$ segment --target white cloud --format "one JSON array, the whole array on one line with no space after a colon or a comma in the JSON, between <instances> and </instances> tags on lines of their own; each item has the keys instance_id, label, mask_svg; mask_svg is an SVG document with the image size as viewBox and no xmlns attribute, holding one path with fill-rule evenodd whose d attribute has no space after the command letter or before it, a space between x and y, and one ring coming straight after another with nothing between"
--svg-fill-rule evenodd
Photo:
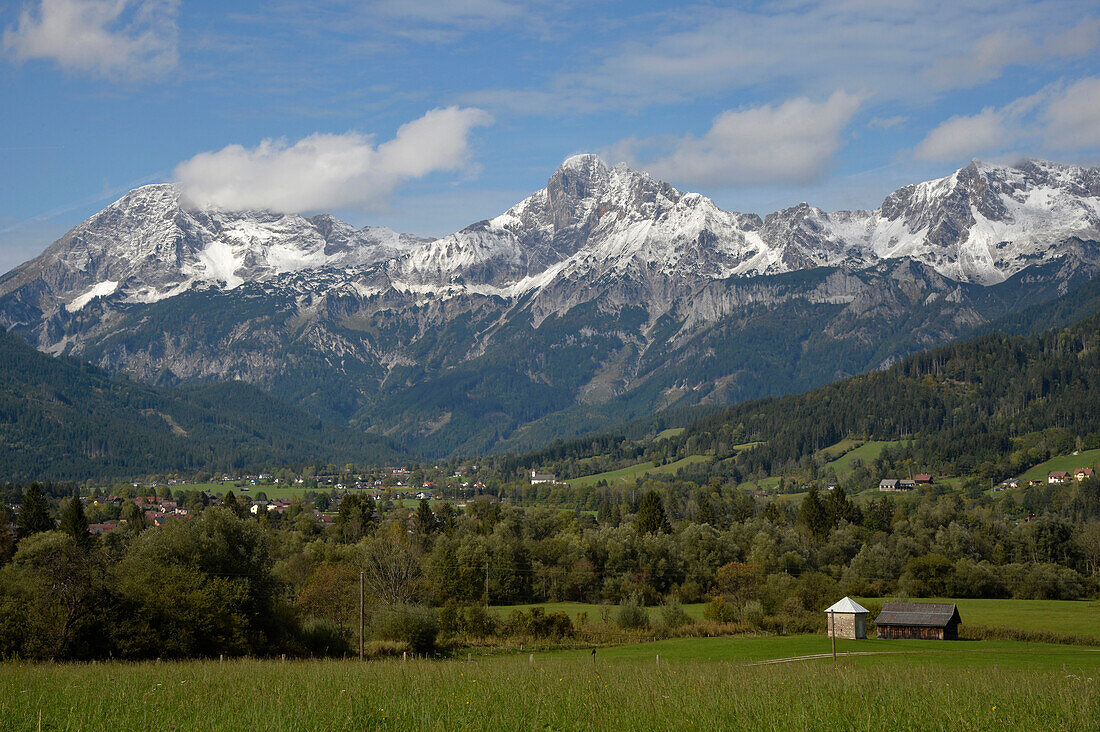
<instances>
[{"instance_id":1,"label":"white cloud","mask_svg":"<svg viewBox=\"0 0 1100 732\"><path fill-rule=\"evenodd\" d=\"M909 117L905 115L896 115L887 117L875 117L868 121L868 126L875 129L889 129L903 125L909 121Z\"/></svg>"},{"instance_id":2,"label":"white cloud","mask_svg":"<svg viewBox=\"0 0 1100 732\"><path fill-rule=\"evenodd\" d=\"M86 72L111 78L142 78L159 75L175 67L178 61L176 17L178 0L42 0L38 5L24 9L15 28L6 28L3 34L3 48L18 60L51 60L64 70Z\"/></svg>"},{"instance_id":3,"label":"white cloud","mask_svg":"<svg viewBox=\"0 0 1100 732\"><path fill-rule=\"evenodd\" d=\"M806 182L821 175L841 145L842 135L863 100L860 96L838 91L820 103L803 97L788 100L777 106L769 105L723 112L715 118L709 131L700 137L689 136L673 142L671 152L647 163L630 160L660 178L693 185L732 186L781 182ZM632 158L637 149L646 147L648 143L627 141L620 150L625 157Z\"/></svg>"},{"instance_id":4,"label":"white cloud","mask_svg":"<svg viewBox=\"0 0 1100 732\"><path fill-rule=\"evenodd\" d=\"M432 110L422 117L400 127L393 139L375 146L373 136L351 132L344 134L315 134L291 144L284 140L265 140L252 150L233 144L219 151L202 153L178 165L174 174L187 198L198 206L235 210L260 209L288 212L341 208L377 208L402 182L438 171L454 171L468 165L470 132L475 127L491 124L491 117L480 109L451 107Z\"/></svg>"},{"instance_id":5,"label":"white cloud","mask_svg":"<svg viewBox=\"0 0 1100 732\"><path fill-rule=\"evenodd\" d=\"M913 153L915 158L933 161L956 161L981 154L1003 154L1017 148L1027 148L1034 151L1086 153L1100 149L1100 77L1088 77L1070 84L1054 83L1034 94L1019 98L1000 108L988 107L976 114L955 116L938 125L918 144Z\"/></svg>"},{"instance_id":6,"label":"white cloud","mask_svg":"<svg viewBox=\"0 0 1100 732\"><path fill-rule=\"evenodd\" d=\"M1007 116L1005 112L990 107L973 116L955 116L942 123L930 132L914 151L914 156L920 160L941 161L955 160L998 148L1009 142L1013 136L1007 127Z\"/></svg>"},{"instance_id":7,"label":"white cloud","mask_svg":"<svg viewBox=\"0 0 1100 732\"><path fill-rule=\"evenodd\" d=\"M1100 78L1092 77L1076 82L1054 97L1044 112L1044 121L1046 125L1043 136L1046 147L1055 150L1100 149Z\"/></svg>"},{"instance_id":8,"label":"white cloud","mask_svg":"<svg viewBox=\"0 0 1100 732\"><path fill-rule=\"evenodd\" d=\"M977 39L967 54L938 58L924 74L936 88L946 89L969 88L997 78L1011 65L1025 63L1039 57L1039 50L1023 31L1006 31L1000 30Z\"/></svg>"},{"instance_id":9,"label":"white cloud","mask_svg":"<svg viewBox=\"0 0 1100 732\"><path fill-rule=\"evenodd\" d=\"M370 4L370 8L383 15L399 18L403 18L440 25L465 25L490 26L523 15L523 8L516 4L499 0L380 0Z\"/></svg>"},{"instance_id":10,"label":"white cloud","mask_svg":"<svg viewBox=\"0 0 1100 732\"><path fill-rule=\"evenodd\" d=\"M516 90L528 94L538 91L552 96L555 101L538 107L570 112L603 109L640 109L653 104L676 103L701 97L720 97L732 91L778 90L786 96L819 94L822 89L861 89L881 100L919 100L934 97L946 89L972 87L1000 77L1010 68L1046 69L1073 62L1072 57L1096 57L1096 0L1040 0L1024 3L1013 0L900 0L892 2L877 0L790 0L776 3L739 3L730 8L708 3L625 19L616 36L625 40L584 52L562 72L548 76L546 85ZM498 88L486 90L503 106L523 108Z\"/></svg>"}]
</instances>

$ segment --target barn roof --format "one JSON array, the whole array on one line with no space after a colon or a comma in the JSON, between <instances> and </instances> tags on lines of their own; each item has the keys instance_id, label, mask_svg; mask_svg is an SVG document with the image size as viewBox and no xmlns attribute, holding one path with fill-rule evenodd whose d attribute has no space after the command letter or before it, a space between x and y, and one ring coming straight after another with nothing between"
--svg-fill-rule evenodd
<instances>
[{"instance_id":1,"label":"barn roof","mask_svg":"<svg viewBox=\"0 0 1100 732\"><path fill-rule=\"evenodd\" d=\"M951 603L924 603L886 602L874 622L877 626L890 625L936 627L945 627L953 622L957 623L962 622L956 605Z\"/></svg>"},{"instance_id":2,"label":"barn roof","mask_svg":"<svg viewBox=\"0 0 1100 732\"><path fill-rule=\"evenodd\" d=\"M854 601L850 597L845 597L825 610L826 613L868 613L869 611Z\"/></svg>"}]
</instances>

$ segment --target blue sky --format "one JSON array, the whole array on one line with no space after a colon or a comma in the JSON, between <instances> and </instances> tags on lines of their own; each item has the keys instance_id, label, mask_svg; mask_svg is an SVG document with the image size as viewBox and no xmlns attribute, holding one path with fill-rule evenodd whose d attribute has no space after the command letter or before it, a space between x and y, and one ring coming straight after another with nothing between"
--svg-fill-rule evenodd
<instances>
[{"instance_id":1,"label":"blue sky","mask_svg":"<svg viewBox=\"0 0 1100 732\"><path fill-rule=\"evenodd\" d=\"M899 185L946 174L973 158L1011 162L1026 155L1089 165L1100 159L1100 9L1095 2L895 2L883 1L670 4L606 1L443 0L211 2L181 0L6 0L0 14L0 270L35 255L60 234L134 186L174 179L201 205L334 212L354 224L384 225L422 235L441 235L496 214L540 186L566 155L590 150L649 171L682 189L701 191L725 209L765 213L806 200L825 208L872 208Z\"/></svg>"}]
</instances>

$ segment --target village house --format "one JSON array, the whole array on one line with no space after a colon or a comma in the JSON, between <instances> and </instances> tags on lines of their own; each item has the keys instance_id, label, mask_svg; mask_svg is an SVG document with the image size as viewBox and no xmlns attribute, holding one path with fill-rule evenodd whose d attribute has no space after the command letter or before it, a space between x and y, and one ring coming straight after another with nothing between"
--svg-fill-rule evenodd
<instances>
[{"instance_id":1,"label":"village house","mask_svg":"<svg viewBox=\"0 0 1100 732\"><path fill-rule=\"evenodd\" d=\"M1092 478L1094 473L1093 469L1089 468L1079 468L1074 471L1074 477L1077 481L1081 481Z\"/></svg>"},{"instance_id":2,"label":"village house","mask_svg":"<svg viewBox=\"0 0 1100 732\"><path fill-rule=\"evenodd\" d=\"M1069 474L1064 471L1055 471L1048 474L1048 484L1056 485L1065 483L1069 478Z\"/></svg>"},{"instance_id":3,"label":"village house","mask_svg":"<svg viewBox=\"0 0 1100 732\"><path fill-rule=\"evenodd\" d=\"M918 485L932 485L934 481L933 480L933 476L930 474L918 474L913 478L914 482Z\"/></svg>"},{"instance_id":4,"label":"village house","mask_svg":"<svg viewBox=\"0 0 1100 732\"><path fill-rule=\"evenodd\" d=\"M890 479L885 479L880 482L879 487L879 491L908 491L913 490L916 486L914 482L910 480Z\"/></svg>"},{"instance_id":5,"label":"village house","mask_svg":"<svg viewBox=\"0 0 1100 732\"><path fill-rule=\"evenodd\" d=\"M539 484L556 483L557 479L555 474L539 473L533 469L531 473L530 483L533 485Z\"/></svg>"},{"instance_id":6,"label":"village house","mask_svg":"<svg viewBox=\"0 0 1100 732\"><path fill-rule=\"evenodd\" d=\"M958 640L958 626L961 621L956 604L950 603L886 602L875 620L878 639L896 639L900 638L921 639Z\"/></svg>"}]
</instances>

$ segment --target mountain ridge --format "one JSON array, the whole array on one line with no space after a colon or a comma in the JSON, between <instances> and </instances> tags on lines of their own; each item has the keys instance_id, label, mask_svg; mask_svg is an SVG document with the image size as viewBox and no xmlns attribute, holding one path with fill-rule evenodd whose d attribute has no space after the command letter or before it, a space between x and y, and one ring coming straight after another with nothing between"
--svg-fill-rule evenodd
<instances>
[{"instance_id":1,"label":"mountain ridge","mask_svg":"<svg viewBox=\"0 0 1100 732\"><path fill-rule=\"evenodd\" d=\"M378 229L356 229L330 217L188 210L171 187L140 188L58 240L46 253L0 278L0 323L47 353L69 353L155 384L241 379L325 419L352 424L424 453L480 452L598 428L664 409L732 402L798 390L891 363L915 351L949 342L990 321L1072 290L1100 273L1100 170L1033 161L1014 167L974 163L944 178L898 189L873 211L825 212L805 204L763 217L723 211L704 195L684 193L641 172L587 155L568 158L544 187L501 214L439 239L425 240Z\"/></svg>"}]
</instances>

